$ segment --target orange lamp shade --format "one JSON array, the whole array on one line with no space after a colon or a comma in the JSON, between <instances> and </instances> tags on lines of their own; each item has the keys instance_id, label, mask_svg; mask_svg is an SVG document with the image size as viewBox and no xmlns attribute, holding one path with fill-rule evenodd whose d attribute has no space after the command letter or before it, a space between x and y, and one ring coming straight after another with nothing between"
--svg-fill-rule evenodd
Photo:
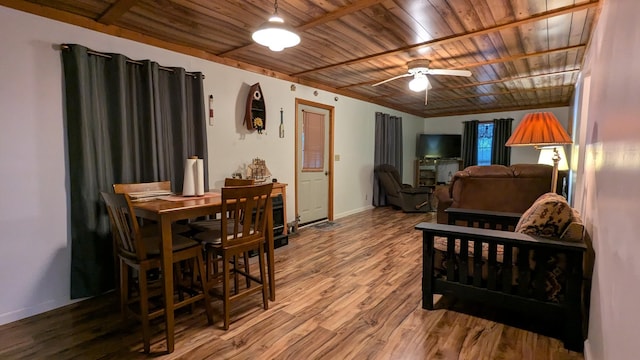
<instances>
[{"instance_id":1,"label":"orange lamp shade","mask_svg":"<svg viewBox=\"0 0 640 360\"><path fill-rule=\"evenodd\" d=\"M552 112L539 112L526 114L508 140L505 145L508 146L540 146L566 144L571 144L572 140Z\"/></svg>"}]
</instances>

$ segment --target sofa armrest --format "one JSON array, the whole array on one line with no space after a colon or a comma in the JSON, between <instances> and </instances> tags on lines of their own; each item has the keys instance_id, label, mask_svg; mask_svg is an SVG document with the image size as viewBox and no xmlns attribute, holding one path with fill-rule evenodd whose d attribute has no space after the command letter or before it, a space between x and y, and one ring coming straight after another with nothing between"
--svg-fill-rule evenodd
<instances>
[{"instance_id":1,"label":"sofa armrest","mask_svg":"<svg viewBox=\"0 0 640 360\"><path fill-rule=\"evenodd\" d=\"M439 202L449 202L450 205L453 201L449 193L449 187L443 186L439 187L436 187L434 194L438 201Z\"/></svg>"},{"instance_id":2,"label":"sofa armrest","mask_svg":"<svg viewBox=\"0 0 640 360\"><path fill-rule=\"evenodd\" d=\"M505 231L441 224L423 222L416 225L414 229L422 231L424 235L428 237L435 236L450 237L458 239L463 238L471 240L477 240L488 243L493 243L501 245L510 245L518 247L542 248L579 253L586 251L587 247L583 242L572 242L560 240L559 238L548 238L520 233Z\"/></svg>"},{"instance_id":3,"label":"sofa armrest","mask_svg":"<svg viewBox=\"0 0 640 360\"><path fill-rule=\"evenodd\" d=\"M450 196L449 191L449 187L436 187L434 194L437 204L436 209L437 213L436 215L438 223L444 224L448 224L448 217L446 213L445 214L445 209L449 208L452 204L453 200Z\"/></svg>"}]
</instances>

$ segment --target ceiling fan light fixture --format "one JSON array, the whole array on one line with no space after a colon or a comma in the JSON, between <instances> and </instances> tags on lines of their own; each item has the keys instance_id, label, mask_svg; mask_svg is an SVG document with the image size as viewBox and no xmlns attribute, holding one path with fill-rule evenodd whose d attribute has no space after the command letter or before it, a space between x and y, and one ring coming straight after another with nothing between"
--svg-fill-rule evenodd
<instances>
[{"instance_id":1,"label":"ceiling fan light fixture","mask_svg":"<svg viewBox=\"0 0 640 360\"><path fill-rule=\"evenodd\" d=\"M415 92L420 92L426 90L429 84L429 82L425 74L420 73L416 73L413 78L409 83L409 89Z\"/></svg>"},{"instance_id":2,"label":"ceiling fan light fixture","mask_svg":"<svg viewBox=\"0 0 640 360\"><path fill-rule=\"evenodd\" d=\"M283 19L279 16L277 11L278 9L277 0L274 2L274 14L252 34L252 38L255 42L268 48L273 51L281 51L286 48L295 46L300 43L300 36L295 33L290 27L285 24Z\"/></svg>"}]
</instances>

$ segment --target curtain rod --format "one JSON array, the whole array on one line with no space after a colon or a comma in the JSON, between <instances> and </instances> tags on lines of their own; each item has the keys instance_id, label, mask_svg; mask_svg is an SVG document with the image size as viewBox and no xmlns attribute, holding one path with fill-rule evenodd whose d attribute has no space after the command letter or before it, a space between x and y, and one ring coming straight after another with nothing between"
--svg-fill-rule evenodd
<instances>
[{"instance_id":1,"label":"curtain rod","mask_svg":"<svg viewBox=\"0 0 640 360\"><path fill-rule=\"evenodd\" d=\"M111 59L112 57L111 55L92 50L87 48L87 53L93 55ZM143 65L143 63L138 61L132 60L127 58L125 62L139 65ZM61 50L69 50L70 48L71 47L67 44L60 44ZM171 72L174 72L174 70L170 68L162 67L164 66L159 66L159 69ZM185 74L191 76L195 77L196 75L193 73L189 72L185 72ZM205 75L203 73L201 78L205 79Z\"/></svg>"}]
</instances>

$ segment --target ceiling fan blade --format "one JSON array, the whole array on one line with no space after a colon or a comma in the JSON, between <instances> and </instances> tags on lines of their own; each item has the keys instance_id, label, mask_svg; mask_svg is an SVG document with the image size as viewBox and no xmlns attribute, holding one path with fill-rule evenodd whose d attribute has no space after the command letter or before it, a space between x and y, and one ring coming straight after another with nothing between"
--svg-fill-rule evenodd
<instances>
[{"instance_id":1,"label":"ceiling fan blade","mask_svg":"<svg viewBox=\"0 0 640 360\"><path fill-rule=\"evenodd\" d=\"M467 70L443 69L429 69L428 72L429 75L443 75L460 76L470 77L472 74L469 70Z\"/></svg>"},{"instance_id":2,"label":"ceiling fan blade","mask_svg":"<svg viewBox=\"0 0 640 360\"><path fill-rule=\"evenodd\" d=\"M391 81L397 79L409 76L412 76L412 74L406 73L408 74L399 75L388 79L374 84L371 86L375 86L374 87Z\"/></svg>"}]
</instances>

